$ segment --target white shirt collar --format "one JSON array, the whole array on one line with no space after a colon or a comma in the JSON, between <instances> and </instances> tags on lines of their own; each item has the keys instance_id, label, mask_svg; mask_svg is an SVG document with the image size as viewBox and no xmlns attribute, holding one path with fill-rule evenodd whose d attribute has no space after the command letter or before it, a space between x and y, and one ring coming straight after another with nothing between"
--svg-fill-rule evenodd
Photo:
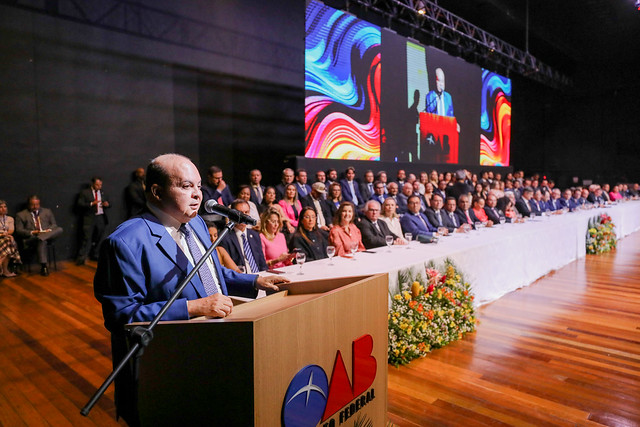
<instances>
[{"instance_id":1,"label":"white shirt collar","mask_svg":"<svg viewBox=\"0 0 640 427\"><path fill-rule=\"evenodd\" d=\"M182 224L177 220L173 217L169 215L153 204L147 203L147 206L151 212L153 214L159 219L163 226L173 228L178 230Z\"/></svg>"}]
</instances>

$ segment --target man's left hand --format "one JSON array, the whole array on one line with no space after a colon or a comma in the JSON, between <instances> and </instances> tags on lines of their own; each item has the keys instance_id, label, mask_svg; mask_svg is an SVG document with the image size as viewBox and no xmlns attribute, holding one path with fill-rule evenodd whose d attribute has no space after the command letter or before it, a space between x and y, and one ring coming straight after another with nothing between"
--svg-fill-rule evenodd
<instances>
[{"instance_id":1,"label":"man's left hand","mask_svg":"<svg viewBox=\"0 0 640 427\"><path fill-rule=\"evenodd\" d=\"M277 284L282 283L288 283L291 281L281 276L259 276L256 281L256 285L258 289L264 290L268 290L279 291Z\"/></svg>"}]
</instances>

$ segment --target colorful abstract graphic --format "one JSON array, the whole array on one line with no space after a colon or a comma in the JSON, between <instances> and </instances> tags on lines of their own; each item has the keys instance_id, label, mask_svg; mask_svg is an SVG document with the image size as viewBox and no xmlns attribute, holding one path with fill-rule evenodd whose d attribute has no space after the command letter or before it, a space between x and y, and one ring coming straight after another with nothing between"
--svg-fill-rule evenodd
<instances>
[{"instance_id":1,"label":"colorful abstract graphic","mask_svg":"<svg viewBox=\"0 0 640 427\"><path fill-rule=\"evenodd\" d=\"M491 166L509 166L511 134L511 99L512 91L511 80L498 74L482 69L481 127L480 156L480 164Z\"/></svg>"},{"instance_id":2,"label":"colorful abstract graphic","mask_svg":"<svg viewBox=\"0 0 640 427\"><path fill-rule=\"evenodd\" d=\"M314 158L380 160L380 79L381 35L380 28L345 13L312 0L306 10L305 97L305 157Z\"/></svg>"}]
</instances>

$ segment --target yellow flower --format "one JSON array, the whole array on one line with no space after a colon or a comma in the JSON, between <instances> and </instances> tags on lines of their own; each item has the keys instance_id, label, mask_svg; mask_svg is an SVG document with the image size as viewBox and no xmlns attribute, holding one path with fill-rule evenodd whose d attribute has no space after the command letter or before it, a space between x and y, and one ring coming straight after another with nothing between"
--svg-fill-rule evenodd
<instances>
[{"instance_id":1,"label":"yellow flower","mask_svg":"<svg viewBox=\"0 0 640 427\"><path fill-rule=\"evenodd\" d=\"M411 294L408 292L407 291L403 291L403 296L405 300L409 301L411 298Z\"/></svg>"},{"instance_id":2,"label":"yellow flower","mask_svg":"<svg viewBox=\"0 0 640 427\"><path fill-rule=\"evenodd\" d=\"M411 288L411 291L413 298L417 298L422 292L424 288L423 287L419 282L415 281L414 281Z\"/></svg>"},{"instance_id":3,"label":"yellow flower","mask_svg":"<svg viewBox=\"0 0 640 427\"><path fill-rule=\"evenodd\" d=\"M400 294L396 294L395 296L394 294L394 298L396 301L400 301L402 298L402 296Z\"/></svg>"}]
</instances>

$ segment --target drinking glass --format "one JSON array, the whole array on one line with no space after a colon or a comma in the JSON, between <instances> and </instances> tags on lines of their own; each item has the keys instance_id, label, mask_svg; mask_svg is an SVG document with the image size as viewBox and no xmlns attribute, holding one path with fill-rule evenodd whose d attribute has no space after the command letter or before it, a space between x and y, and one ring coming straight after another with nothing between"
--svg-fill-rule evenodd
<instances>
[{"instance_id":1,"label":"drinking glass","mask_svg":"<svg viewBox=\"0 0 640 427\"><path fill-rule=\"evenodd\" d=\"M404 233L404 237L406 241L407 239L408 244L407 245L407 249L410 249L410 244L412 240L412 233Z\"/></svg>"},{"instance_id":2,"label":"drinking glass","mask_svg":"<svg viewBox=\"0 0 640 427\"><path fill-rule=\"evenodd\" d=\"M438 231L437 231L439 236L444 236L448 234L448 229L445 227L438 227Z\"/></svg>"},{"instance_id":3,"label":"drinking glass","mask_svg":"<svg viewBox=\"0 0 640 427\"><path fill-rule=\"evenodd\" d=\"M352 258L355 262L355 254L357 251L359 246L357 242L353 243L351 243L350 248L350 249L352 256Z\"/></svg>"},{"instance_id":4,"label":"drinking glass","mask_svg":"<svg viewBox=\"0 0 640 427\"><path fill-rule=\"evenodd\" d=\"M303 275L302 268L303 265L306 260L306 255L304 252L300 251L298 252L296 252L295 259L296 259L296 263L300 265L300 267L298 275Z\"/></svg>"},{"instance_id":5,"label":"drinking glass","mask_svg":"<svg viewBox=\"0 0 640 427\"><path fill-rule=\"evenodd\" d=\"M478 221L477 220L474 224L476 230L479 231L483 228L483 226L482 222Z\"/></svg>"},{"instance_id":6,"label":"drinking glass","mask_svg":"<svg viewBox=\"0 0 640 427\"><path fill-rule=\"evenodd\" d=\"M328 265L334 265L333 261L332 263L332 258L335 254L335 247L330 245L331 246L327 246L326 251L326 253L330 261Z\"/></svg>"},{"instance_id":7,"label":"drinking glass","mask_svg":"<svg viewBox=\"0 0 640 427\"><path fill-rule=\"evenodd\" d=\"M504 216L500 216L499 221L501 225L506 223L506 217Z\"/></svg>"},{"instance_id":8,"label":"drinking glass","mask_svg":"<svg viewBox=\"0 0 640 427\"><path fill-rule=\"evenodd\" d=\"M385 242L388 248L388 251L386 252L391 252L391 250L390 248L393 243L394 239L393 236L389 235L386 235L385 238Z\"/></svg>"}]
</instances>

